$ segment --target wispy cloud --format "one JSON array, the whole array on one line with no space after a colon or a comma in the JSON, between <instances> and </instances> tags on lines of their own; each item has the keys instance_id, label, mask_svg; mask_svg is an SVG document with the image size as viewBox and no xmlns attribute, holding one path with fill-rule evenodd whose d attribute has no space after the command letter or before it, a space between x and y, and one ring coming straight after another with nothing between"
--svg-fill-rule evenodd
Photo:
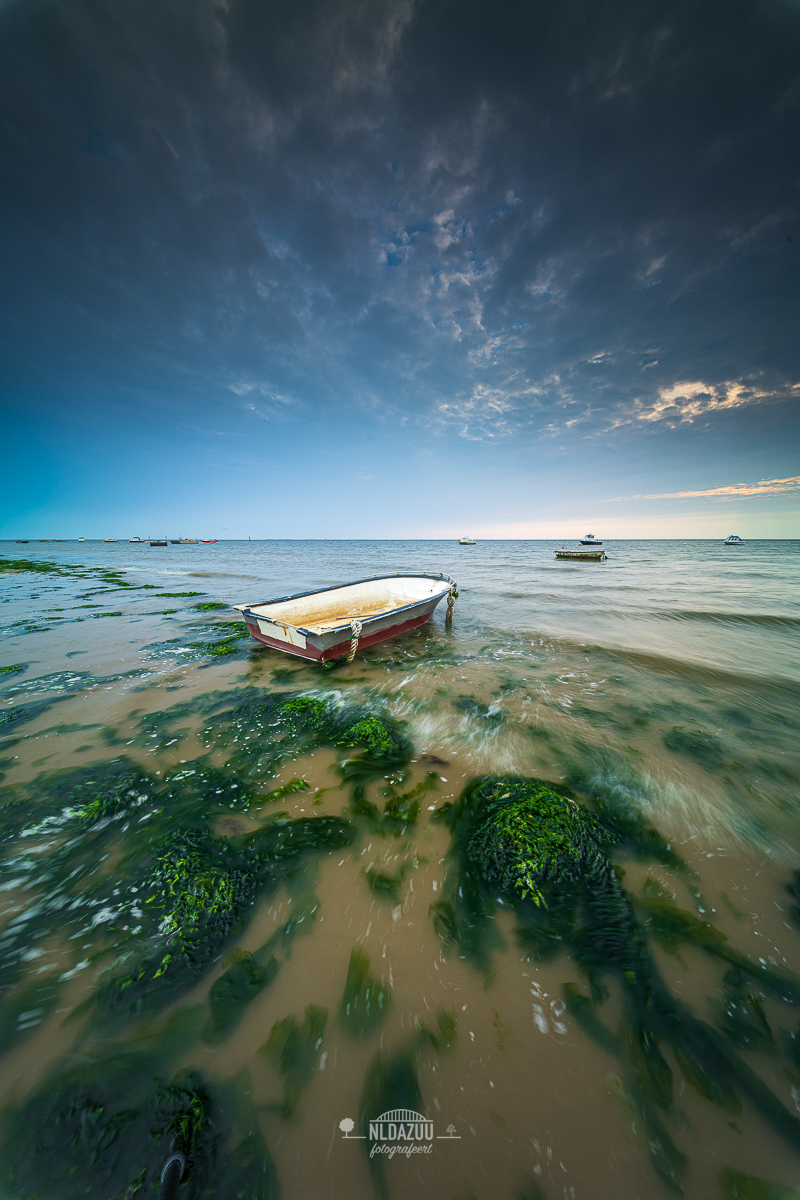
<instances>
[{"instance_id":1,"label":"wispy cloud","mask_svg":"<svg viewBox=\"0 0 800 1200\"><path fill-rule=\"evenodd\" d=\"M741 497L763 495L777 495L800 491L800 475L781 479L762 480L753 484L736 484L710 489L682 491L676 492L620 496L608 499L604 503L628 500L659 499L673 499L707 497Z\"/></svg>"}]
</instances>

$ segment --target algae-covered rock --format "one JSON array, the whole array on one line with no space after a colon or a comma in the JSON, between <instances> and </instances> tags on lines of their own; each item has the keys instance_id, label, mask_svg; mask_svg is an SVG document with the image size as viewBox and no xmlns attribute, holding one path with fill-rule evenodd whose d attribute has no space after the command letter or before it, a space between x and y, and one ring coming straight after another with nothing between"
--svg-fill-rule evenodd
<instances>
[{"instance_id":1,"label":"algae-covered rock","mask_svg":"<svg viewBox=\"0 0 800 1200\"><path fill-rule=\"evenodd\" d=\"M506 778L487 789L481 799L481 817L469 841L467 853L487 883L522 900L529 898L537 905L545 903L544 890L548 884L575 885L595 861L598 852L597 821L571 799L542 784L531 786L528 781L514 781Z\"/></svg>"},{"instance_id":2,"label":"algae-covered rock","mask_svg":"<svg viewBox=\"0 0 800 1200\"><path fill-rule=\"evenodd\" d=\"M598 799L593 811L565 789L541 780L510 776L486 776L470 783L456 803L443 806L436 816L451 829L450 869L444 896L430 908L438 933L488 969L497 909L509 903L517 914L516 940L531 959L551 958L568 951L590 983L591 999L573 984L566 984L564 1000L573 1019L624 1066L618 1095L639 1114L654 1168L672 1194L681 1195L685 1163L658 1112L673 1113L673 1070L664 1052L669 1049L690 1087L730 1114L737 1115L744 1099L793 1147L800 1152L800 1122L738 1055L737 1048L775 1053L777 1045L762 1004L763 995L800 1007L800 980L789 971L754 963L727 943L727 938L710 924L679 908L665 890L652 880L634 901L623 886L613 856L652 857L681 871L680 859L642 817ZM716 1028L700 1020L672 995L661 977L649 947L650 936L673 955L684 944L694 946L726 964L724 1001L717 1005ZM618 981L624 999L624 1028L613 1034L597 1015L613 977Z\"/></svg>"}]
</instances>

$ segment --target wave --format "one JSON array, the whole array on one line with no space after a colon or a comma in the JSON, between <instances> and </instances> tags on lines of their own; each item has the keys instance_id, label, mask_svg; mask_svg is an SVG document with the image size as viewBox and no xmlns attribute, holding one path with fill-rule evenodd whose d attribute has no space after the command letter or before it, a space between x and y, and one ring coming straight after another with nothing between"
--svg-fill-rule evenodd
<instances>
[{"instance_id":1,"label":"wave","mask_svg":"<svg viewBox=\"0 0 800 1200\"><path fill-rule=\"evenodd\" d=\"M650 610L648 615L668 620L685 621L705 621L729 625L738 625L800 629L800 617L786 616L774 614L740 613L705 610L676 610Z\"/></svg>"}]
</instances>

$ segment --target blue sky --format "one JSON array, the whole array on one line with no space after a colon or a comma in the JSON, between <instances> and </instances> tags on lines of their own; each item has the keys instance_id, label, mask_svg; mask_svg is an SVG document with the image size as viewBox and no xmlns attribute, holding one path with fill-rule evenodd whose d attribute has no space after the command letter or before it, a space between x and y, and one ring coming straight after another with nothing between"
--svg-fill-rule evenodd
<instances>
[{"instance_id":1,"label":"blue sky","mask_svg":"<svg viewBox=\"0 0 800 1200\"><path fill-rule=\"evenodd\" d=\"M798 281L800 277L800 9L793 3L497 2L204 2L7 0L0 9L2 394L5 455L0 536L123 536L181 532L224 537L572 536L592 528L609 536L800 536Z\"/></svg>"}]
</instances>

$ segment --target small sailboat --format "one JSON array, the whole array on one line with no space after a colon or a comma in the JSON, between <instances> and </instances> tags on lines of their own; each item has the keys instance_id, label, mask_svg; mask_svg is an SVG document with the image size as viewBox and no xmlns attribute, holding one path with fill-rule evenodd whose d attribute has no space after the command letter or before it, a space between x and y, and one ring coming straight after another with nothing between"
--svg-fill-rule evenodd
<instances>
[{"instance_id":1,"label":"small sailboat","mask_svg":"<svg viewBox=\"0 0 800 1200\"><path fill-rule=\"evenodd\" d=\"M596 539L594 534L588 532L580 541L580 545L585 546L602 546L602 540Z\"/></svg>"},{"instance_id":2,"label":"small sailboat","mask_svg":"<svg viewBox=\"0 0 800 1200\"><path fill-rule=\"evenodd\" d=\"M728 545L743 544L743 539L739 536L734 534L730 534L725 540L723 544Z\"/></svg>"},{"instance_id":3,"label":"small sailboat","mask_svg":"<svg viewBox=\"0 0 800 1200\"><path fill-rule=\"evenodd\" d=\"M250 633L255 640L271 648L319 662L352 656L356 645L371 646L419 627L430 619L438 603L447 595L450 610L458 589L455 581L444 574L399 574L374 577L281 598L234 606L242 615Z\"/></svg>"},{"instance_id":4,"label":"small sailboat","mask_svg":"<svg viewBox=\"0 0 800 1200\"><path fill-rule=\"evenodd\" d=\"M468 536L464 536L459 539L458 544L462 546L469 546L476 545L476 541Z\"/></svg>"}]
</instances>

